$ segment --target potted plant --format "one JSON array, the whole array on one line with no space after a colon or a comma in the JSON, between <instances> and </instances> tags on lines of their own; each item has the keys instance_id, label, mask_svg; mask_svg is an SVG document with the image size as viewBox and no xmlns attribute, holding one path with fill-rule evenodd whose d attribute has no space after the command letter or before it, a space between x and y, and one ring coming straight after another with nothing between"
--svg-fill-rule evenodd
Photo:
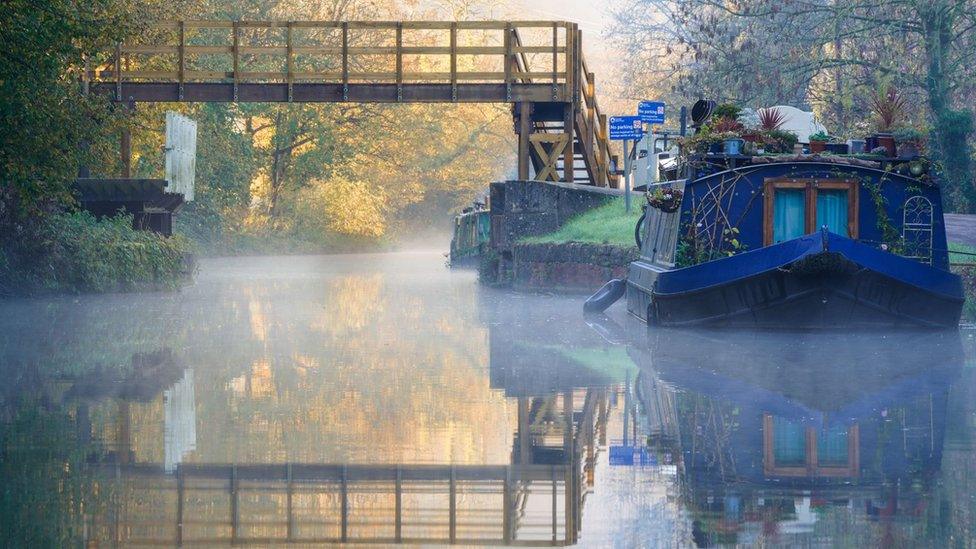
<instances>
[{"instance_id":1,"label":"potted plant","mask_svg":"<svg viewBox=\"0 0 976 549\"><path fill-rule=\"evenodd\" d=\"M727 155L740 155L742 152L743 146L745 142L738 133L729 131L728 131L715 134L715 138L721 143L722 150L721 152Z\"/></svg>"},{"instance_id":2,"label":"potted plant","mask_svg":"<svg viewBox=\"0 0 976 549\"><path fill-rule=\"evenodd\" d=\"M771 153L792 153L794 148L798 141L798 137L793 133L789 131L779 129L761 133L764 151Z\"/></svg>"},{"instance_id":3,"label":"potted plant","mask_svg":"<svg viewBox=\"0 0 976 549\"><path fill-rule=\"evenodd\" d=\"M877 140L877 146L884 147L887 152L887 156L892 157L896 156L896 146L894 137L891 133L895 127L904 117L907 105L906 99L898 93L896 89L890 86L878 90L871 99L872 109L876 117L877 132L874 136Z\"/></svg>"},{"instance_id":4,"label":"potted plant","mask_svg":"<svg viewBox=\"0 0 976 549\"><path fill-rule=\"evenodd\" d=\"M831 137L825 131L819 131L809 136L809 143L810 153L815 154L824 152L826 148L826 144L831 141Z\"/></svg>"},{"instance_id":5,"label":"potted plant","mask_svg":"<svg viewBox=\"0 0 976 549\"><path fill-rule=\"evenodd\" d=\"M925 133L916 128L908 126L904 126L895 130L893 136L896 143L896 151L899 158L908 159L917 157L922 153L926 139Z\"/></svg>"},{"instance_id":6,"label":"potted plant","mask_svg":"<svg viewBox=\"0 0 976 549\"><path fill-rule=\"evenodd\" d=\"M649 189L646 192L646 197L648 204L652 207L660 210L665 213L674 213L680 208L683 197L683 191L679 189L675 189L659 185Z\"/></svg>"},{"instance_id":7,"label":"potted plant","mask_svg":"<svg viewBox=\"0 0 976 549\"><path fill-rule=\"evenodd\" d=\"M848 143L836 142L831 141L826 144L826 152L833 154L845 155L848 154L849 148Z\"/></svg>"}]
</instances>

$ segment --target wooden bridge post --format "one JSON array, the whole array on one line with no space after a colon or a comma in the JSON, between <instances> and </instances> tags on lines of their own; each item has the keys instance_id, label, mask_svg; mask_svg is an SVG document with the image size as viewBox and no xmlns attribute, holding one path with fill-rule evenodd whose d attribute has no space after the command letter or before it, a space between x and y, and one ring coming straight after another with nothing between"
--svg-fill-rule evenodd
<instances>
[{"instance_id":1,"label":"wooden bridge post","mask_svg":"<svg viewBox=\"0 0 976 549\"><path fill-rule=\"evenodd\" d=\"M518 124L517 128L518 134L518 179L522 181L529 181L530 145L530 141L532 109L532 104L528 102L521 102L516 105Z\"/></svg>"},{"instance_id":2,"label":"wooden bridge post","mask_svg":"<svg viewBox=\"0 0 976 549\"><path fill-rule=\"evenodd\" d=\"M565 526L565 543L570 544L575 543L576 521L576 481L574 435L574 424L573 417L574 413L573 390L568 390L563 393L563 412L565 424L564 431L564 462L566 467L565 476L564 502Z\"/></svg>"},{"instance_id":3,"label":"wooden bridge post","mask_svg":"<svg viewBox=\"0 0 976 549\"><path fill-rule=\"evenodd\" d=\"M126 179L131 177L131 142L132 136L130 127L126 123L121 132L119 154L120 152L121 177ZM126 115L130 115L134 114L136 107L135 101L126 101L124 105Z\"/></svg>"},{"instance_id":4,"label":"wooden bridge post","mask_svg":"<svg viewBox=\"0 0 976 549\"><path fill-rule=\"evenodd\" d=\"M568 24L566 30L566 71L565 88L566 92L564 112L564 131L569 139L563 152L563 182L573 183L575 178L574 161L575 152L574 141L574 132L575 116L577 105L577 92L576 79L578 63L576 44L576 28L575 24Z\"/></svg>"}]
</instances>

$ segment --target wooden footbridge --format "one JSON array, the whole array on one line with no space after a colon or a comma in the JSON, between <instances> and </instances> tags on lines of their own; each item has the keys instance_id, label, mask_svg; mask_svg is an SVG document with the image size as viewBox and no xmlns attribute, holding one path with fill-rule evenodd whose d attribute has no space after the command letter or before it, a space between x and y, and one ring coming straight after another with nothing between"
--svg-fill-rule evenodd
<instances>
[{"instance_id":1,"label":"wooden footbridge","mask_svg":"<svg viewBox=\"0 0 976 549\"><path fill-rule=\"evenodd\" d=\"M582 34L576 24L556 21L387 22L375 21L179 21L158 24L129 43L119 44L96 67L84 72L89 89L109 95L119 102L294 102L425 103L511 103L518 143L518 177L522 180L535 179L617 187L616 160L610 150L606 121L596 101L594 79L581 53Z\"/></svg>"}]
</instances>

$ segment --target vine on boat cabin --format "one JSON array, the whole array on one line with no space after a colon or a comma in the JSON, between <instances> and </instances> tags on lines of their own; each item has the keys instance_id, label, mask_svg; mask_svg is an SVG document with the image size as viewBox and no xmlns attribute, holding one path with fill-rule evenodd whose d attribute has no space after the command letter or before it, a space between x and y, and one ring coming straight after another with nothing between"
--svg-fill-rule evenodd
<instances>
[{"instance_id":1,"label":"vine on boat cabin","mask_svg":"<svg viewBox=\"0 0 976 549\"><path fill-rule=\"evenodd\" d=\"M899 255L904 252L904 242L900 230L895 226L888 213L888 202L883 193L883 186L888 180L888 174L883 175L875 182L873 178L855 173L834 170L831 175L838 178L858 181L860 187L867 190L875 209L876 219L876 227L880 235L880 246L883 250ZM910 192L921 192L920 188L914 183L905 188Z\"/></svg>"},{"instance_id":2,"label":"vine on boat cabin","mask_svg":"<svg viewBox=\"0 0 976 549\"><path fill-rule=\"evenodd\" d=\"M721 257L728 257L746 250L747 246L742 242L739 227L753 206L757 197L761 196L751 181L741 173L734 172L722 176L705 188L690 188L685 190L692 193L689 202L691 209L683 212L680 237L678 241L675 258L676 266L683 267L695 265ZM733 218L732 213L734 204L741 203L741 194L748 194L748 201L738 217Z\"/></svg>"}]
</instances>

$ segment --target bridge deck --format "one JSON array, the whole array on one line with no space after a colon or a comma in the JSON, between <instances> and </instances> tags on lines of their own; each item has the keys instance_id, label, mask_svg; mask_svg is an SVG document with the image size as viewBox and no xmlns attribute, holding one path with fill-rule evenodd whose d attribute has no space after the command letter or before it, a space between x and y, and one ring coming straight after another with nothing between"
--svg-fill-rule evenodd
<instances>
[{"instance_id":1,"label":"bridge deck","mask_svg":"<svg viewBox=\"0 0 976 549\"><path fill-rule=\"evenodd\" d=\"M589 72L581 54L582 35L576 24L559 21L179 21L159 23L128 43L120 44L83 73L90 90L108 95L121 102L329 102L396 103L510 103L518 106L513 111L518 143L519 179L528 179L530 163L538 180L588 183L603 186L618 184L606 129L606 119L596 103L594 74Z\"/></svg>"},{"instance_id":2,"label":"bridge deck","mask_svg":"<svg viewBox=\"0 0 976 549\"><path fill-rule=\"evenodd\" d=\"M104 64L87 74L95 88L113 93L119 101L352 101L375 102L462 102L573 101L575 55L571 54L575 30L571 23L547 21L500 22L496 21L469 22L183 21L160 23L133 43L120 44ZM516 55L532 64L523 66L516 61Z\"/></svg>"}]
</instances>

